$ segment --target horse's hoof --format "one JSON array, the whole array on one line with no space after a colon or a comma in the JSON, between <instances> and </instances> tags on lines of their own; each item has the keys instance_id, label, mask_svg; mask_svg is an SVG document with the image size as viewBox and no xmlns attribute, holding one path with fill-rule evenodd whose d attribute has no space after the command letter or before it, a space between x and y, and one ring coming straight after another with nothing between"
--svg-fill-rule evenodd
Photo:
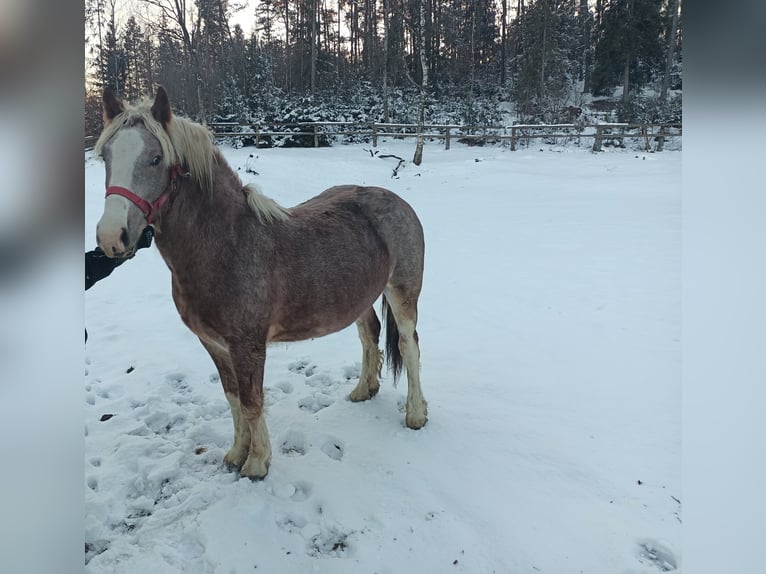
<instances>
[{"instance_id":1,"label":"horse's hoof","mask_svg":"<svg viewBox=\"0 0 766 574\"><path fill-rule=\"evenodd\" d=\"M427 423L427 408L424 402L421 408L408 408L405 419L406 426L411 429L416 430L421 429Z\"/></svg>"},{"instance_id":2,"label":"horse's hoof","mask_svg":"<svg viewBox=\"0 0 766 574\"><path fill-rule=\"evenodd\" d=\"M357 388L350 393L348 397L350 401L355 402L361 402L372 399L375 395L376 396L379 390L379 385L377 386L370 386L365 390L361 390Z\"/></svg>"},{"instance_id":3,"label":"horse's hoof","mask_svg":"<svg viewBox=\"0 0 766 574\"><path fill-rule=\"evenodd\" d=\"M413 430L418 430L422 428L427 422L427 417L425 416L419 418L417 417L411 417L407 416L405 422L407 427Z\"/></svg>"},{"instance_id":4,"label":"horse's hoof","mask_svg":"<svg viewBox=\"0 0 766 574\"><path fill-rule=\"evenodd\" d=\"M245 462L247 458L247 450L243 453L236 451L235 452L233 448L228 451L223 460L224 467L231 471L238 471L242 467Z\"/></svg>"},{"instance_id":5,"label":"horse's hoof","mask_svg":"<svg viewBox=\"0 0 766 574\"><path fill-rule=\"evenodd\" d=\"M266 459L265 461L261 461L250 455L240 469L240 476L249 478L252 480L261 480L267 476L270 463L270 459Z\"/></svg>"}]
</instances>

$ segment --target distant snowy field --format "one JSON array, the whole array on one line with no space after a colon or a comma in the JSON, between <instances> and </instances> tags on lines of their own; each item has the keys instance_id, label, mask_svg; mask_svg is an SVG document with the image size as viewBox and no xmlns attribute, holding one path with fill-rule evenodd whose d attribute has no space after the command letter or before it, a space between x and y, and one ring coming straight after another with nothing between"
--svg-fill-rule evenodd
<instances>
[{"instance_id":1,"label":"distant snowy field","mask_svg":"<svg viewBox=\"0 0 766 574\"><path fill-rule=\"evenodd\" d=\"M681 570L680 198L681 152L650 154L626 150L593 154L584 149L546 148L511 152L500 148L426 145L422 166L407 165L391 178L397 160L372 157L364 145L314 149L222 149L244 182L258 182L266 194L289 207L339 183L381 184L400 194L417 210L426 232L426 264L419 320L423 391L429 403L429 422L422 431L410 431L403 424L406 379L394 388L385 372L378 397L358 405L345 400L359 373L362 352L355 326L321 339L269 348L265 382L273 460L267 479L253 483L221 468L232 437L231 416L212 361L181 321L172 303L169 272L154 246L86 292L85 439L86 572L95 573L391 573L650 574ZM95 246L95 227L103 208L104 167L86 152L86 247ZM412 159L412 140L384 142L378 150Z\"/></svg>"}]
</instances>

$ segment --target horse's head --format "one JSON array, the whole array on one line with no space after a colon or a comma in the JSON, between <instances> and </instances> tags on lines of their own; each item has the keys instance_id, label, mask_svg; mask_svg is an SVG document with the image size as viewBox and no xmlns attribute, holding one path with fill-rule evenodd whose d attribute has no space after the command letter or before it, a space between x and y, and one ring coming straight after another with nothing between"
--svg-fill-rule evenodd
<instances>
[{"instance_id":1,"label":"horse's head","mask_svg":"<svg viewBox=\"0 0 766 574\"><path fill-rule=\"evenodd\" d=\"M97 226L97 243L108 257L122 257L131 255L143 230L154 221L155 216L176 184L179 172L174 151L166 130L172 118L169 100L165 89L159 87L151 109L146 102L143 107L128 107L107 87L103 94L103 112L105 128L94 150L104 159L106 170L106 195L104 212Z\"/></svg>"}]
</instances>

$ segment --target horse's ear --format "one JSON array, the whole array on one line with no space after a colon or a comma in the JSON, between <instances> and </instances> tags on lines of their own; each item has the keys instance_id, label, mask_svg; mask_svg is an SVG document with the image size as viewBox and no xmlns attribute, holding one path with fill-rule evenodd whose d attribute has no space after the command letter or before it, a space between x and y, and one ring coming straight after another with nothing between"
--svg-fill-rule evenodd
<instances>
[{"instance_id":1,"label":"horse's ear","mask_svg":"<svg viewBox=\"0 0 766 574\"><path fill-rule=\"evenodd\" d=\"M108 125L117 115L124 111L123 103L116 97L112 89L108 86L104 88L102 101L104 125Z\"/></svg>"},{"instance_id":2,"label":"horse's ear","mask_svg":"<svg viewBox=\"0 0 766 574\"><path fill-rule=\"evenodd\" d=\"M164 126L166 127L172 116L172 113L168 95L164 87L158 86L157 92L151 110L153 117Z\"/></svg>"}]
</instances>

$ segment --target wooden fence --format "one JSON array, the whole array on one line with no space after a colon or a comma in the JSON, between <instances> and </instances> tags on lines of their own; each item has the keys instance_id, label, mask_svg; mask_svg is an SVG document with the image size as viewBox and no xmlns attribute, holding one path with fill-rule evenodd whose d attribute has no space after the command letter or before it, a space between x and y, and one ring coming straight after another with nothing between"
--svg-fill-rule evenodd
<instances>
[{"instance_id":1,"label":"wooden fence","mask_svg":"<svg viewBox=\"0 0 766 574\"><path fill-rule=\"evenodd\" d=\"M592 151L601 151L604 145L624 146L626 138L643 142L643 149L647 151L663 151L667 139L682 137L682 123L642 124L616 123L596 124L520 124L505 126L489 125L473 126L469 125L423 124L423 138L430 140L444 140L445 149L450 149L451 142L455 140L466 143L510 142L510 150L515 151L519 145L529 145L535 140L542 140L546 143L561 143L592 138ZM418 136L418 124L339 122L297 122L293 123L267 122L260 123L216 122L207 124L216 138L249 138L257 148L262 143L267 145L263 138L283 137L302 138L301 147L328 145L332 137L360 137L377 147L379 138L413 138ZM86 150L92 148L94 140L91 135L85 140Z\"/></svg>"},{"instance_id":2,"label":"wooden fence","mask_svg":"<svg viewBox=\"0 0 766 574\"><path fill-rule=\"evenodd\" d=\"M511 150L516 150L520 143L528 145L534 140L544 140L555 143L559 140L568 141L592 138L592 149L599 152L605 144L624 145L624 140L632 138L642 141L646 150L662 151L667 139L681 137L683 126L679 123L647 124L603 123L599 124L520 124L508 126L485 125L481 126L442 124L424 124L423 138L434 140L444 140L445 149L450 149L451 142L455 140L468 143L475 142L509 141ZM217 138L251 138L257 147L263 137L294 137L313 138L307 142L318 148L323 139L339 136L343 137L360 136L371 142L373 147L377 147L379 138L413 138L418 136L418 124L332 122L262 123L242 124L232 122L208 124Z\"/></svg>"}]
</instances>

